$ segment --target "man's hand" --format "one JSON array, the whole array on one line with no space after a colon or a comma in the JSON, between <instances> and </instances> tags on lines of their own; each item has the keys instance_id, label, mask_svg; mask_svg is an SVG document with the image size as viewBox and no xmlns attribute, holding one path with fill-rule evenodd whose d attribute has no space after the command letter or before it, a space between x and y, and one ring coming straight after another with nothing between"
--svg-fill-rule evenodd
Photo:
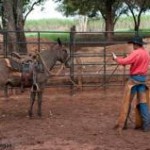
<instances>
[{"instance_id":1,"label":"man's hand","mask_svg":"<svg viewBox=\"0 0 150 150\"><path fill-rule=\"evenodd\" d=\"M116 54L113 52L112 53L113 60L116 60L117 58Z\"/></svg>"}]
</instances>

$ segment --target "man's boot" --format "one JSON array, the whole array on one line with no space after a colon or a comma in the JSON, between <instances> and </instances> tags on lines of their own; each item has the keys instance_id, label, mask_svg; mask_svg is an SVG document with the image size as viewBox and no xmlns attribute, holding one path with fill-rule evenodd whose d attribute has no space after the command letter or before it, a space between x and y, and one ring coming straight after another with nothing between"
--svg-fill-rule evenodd
<instances>
[{"instance_id":1,"label":"man's boot","mask_svg":"<svg viewBox=\"0 0 150 150\"><path fill-rule=\"evenodd\" d=\"M143 130L143 131L148 132L146 131L150 131L150 114L149 109L147 103L141 103L137 105L138 110L139 109L143 124L142 126Z\"/></svg>"}]
</instances>

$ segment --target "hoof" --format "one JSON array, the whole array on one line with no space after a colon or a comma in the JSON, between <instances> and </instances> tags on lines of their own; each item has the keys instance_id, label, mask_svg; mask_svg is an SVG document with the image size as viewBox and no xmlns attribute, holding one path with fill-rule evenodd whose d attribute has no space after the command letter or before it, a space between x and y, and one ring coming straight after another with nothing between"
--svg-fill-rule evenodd
<instances>
[{"instance_id":1,"label":"hoof","mask_svg":"<svg viewBox=\"0 0 150 150\"><path fill-rule=\"evenodd\" d=\"M128 128L128 126L126 124L123 128L123 130L127 130Z\"/></svg>"},{"instance_id":2,"label":"hoof","mask_svg":"<svg viewBox=\"0 0 150 150\"><path fill-rule=\"evenodd\" d=\"M42 113L40 112L39 112L36 114L40 117L42 117Z\"/></svg>"},{"instance_id":3,"label":"hoof","mask_svg":"<svg viewBox=\"0 0 150 150\"><path fill-rule=\"evenodd\" d=\"M28 111L28 114L30 118L31 118L33 114L32 113L31 111Z\"/></svg>"},{"instance_id":4,"label":"hoof","mask_svg":"<svg viewBox=\"0 0 150 150\"><path fill-rule=\"evenodd\" d=\"M143 129L143 132L150 132L150 127L147 127Z\"/></svg>"}]
</instances>

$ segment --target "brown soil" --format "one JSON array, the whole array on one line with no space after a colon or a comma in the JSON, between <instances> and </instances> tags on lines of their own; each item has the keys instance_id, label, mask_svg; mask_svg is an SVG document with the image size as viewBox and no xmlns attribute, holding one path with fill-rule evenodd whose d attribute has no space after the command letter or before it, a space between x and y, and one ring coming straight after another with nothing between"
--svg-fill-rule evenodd
<instances>
[{"instance_id":1,"label":"brown soil","mask_svg":"<svg viewBox=\"0 0 150 150\"><path fill-rule=\"evenodd\" d=\"M34 114L33 118L28 118L29 97L30 93L29 89L22 94L11 95L6 101L1 90L0 97L0 150L69 150L150 150L150 142L149 144L150 133L145 133L140 130L135 130L134 128L133 117L129 121L127 130L123 130L122 135L119 135L117 131L113 129L118 116L123 93L123 87L111 87L106 89L100 88L84 88L82 92L76 89L75 90L73 95L71 95L72 91L68 88L61 88L57 87L53 88L47 88L44 94L42 109L43 107L43 114L41 118L37 117L36 110L36 103L34 109ZM33 51L37 49L37 46L29 45L31 46L30 51ZM112 52L117 49L109 47Z\"/></svg>"},{"instance_id":2,"label":"brown soil","mask_svg":"<svg viewBox=\"0 0 150 150\"><path fill-rule=\"evenodd\" d=\"M8 100L4 100L1 92L0 109L0 149L7 147L7 150L75 150L150 150L150 145L149 141L150 135L149 133L145 133L139 130L135 130L133 122L129 121L127 130L123 130L122 135L119 135L117 131L113 129L118 116L120 106L122 97L122 90L118 87L114 88L108 88L105 90L101 88L93 89L88 88L83 90L83 92L79 91L75 91L74 95L71 95L71 90L68 88L52 88L46 89L44 96L43 103L43 114L42 118L38 118L36 114L36 106L35 104L34 117L30 119L27 115L27 112L29 104L29 90L25 91L25 93L10 96Z\"/></svg>"},{"instance_id":3,"label":"brown soil","mask_svg":"<svg viewBox=\"0 0 150 150\"><path fill-rule=\"evenodd\" d=\"M38 50L46 49L49 48L50 45L54 43L52 42L47 39L41 38L39 43L38 38L27 38L27 45L28 53L37 51Z\"/></svg>"}]
</instances>

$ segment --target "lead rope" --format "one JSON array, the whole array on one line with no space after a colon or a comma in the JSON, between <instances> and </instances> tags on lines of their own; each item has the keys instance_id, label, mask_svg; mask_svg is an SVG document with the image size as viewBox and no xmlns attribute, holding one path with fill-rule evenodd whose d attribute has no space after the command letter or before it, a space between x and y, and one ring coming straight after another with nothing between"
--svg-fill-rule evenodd
<instances>
[{"instance_id":1,"label":"lead rope","mask_svg":"<svg viewBox=\"0 0 150 150\"><path fill-rule=\"evenodd\" d=\"M39 57L45 69L49 76L51 75L51 74L46 64L45 63L45 62L41 56L39 52L37 52L37 54Z\"/></svg>"},{"instance_id":2,"label":"lead rope","mask_svg":"<svg viewBox=\"0 0 150 150\"><path fill-rule=\"evenodd\" d=\"M63 70L65 65L64 65L68 59L68 56L65 62L63 63L62 63L61 67L57 72L56 74L51 73L48 68L45 62L39 52L37 52L37 54L39 57L45 69L49 76L51 75L55 76L59 75L62 70Z\"/></svg>"},{"instance_id":3,"label":"lead rope","mask_svg":"<svg viewBox=\"0 0 150 150\"><path fill-rule=\"evenodd\" d=\"M62 63L61 68L57 71L58 72L54 74L50 72L46 64L45 63L45 62L39 52L37 52L37 54L41 60L42 63L45 69L49 76L51 75L56 76L58 76L65 67L65 65L64 64L68 61L69 57L70 56L67 57L64 63ZM71 78L70 76L69 79L74 86L80 87L80 85L76 84Z\"/></svg>"}]
</instances>

